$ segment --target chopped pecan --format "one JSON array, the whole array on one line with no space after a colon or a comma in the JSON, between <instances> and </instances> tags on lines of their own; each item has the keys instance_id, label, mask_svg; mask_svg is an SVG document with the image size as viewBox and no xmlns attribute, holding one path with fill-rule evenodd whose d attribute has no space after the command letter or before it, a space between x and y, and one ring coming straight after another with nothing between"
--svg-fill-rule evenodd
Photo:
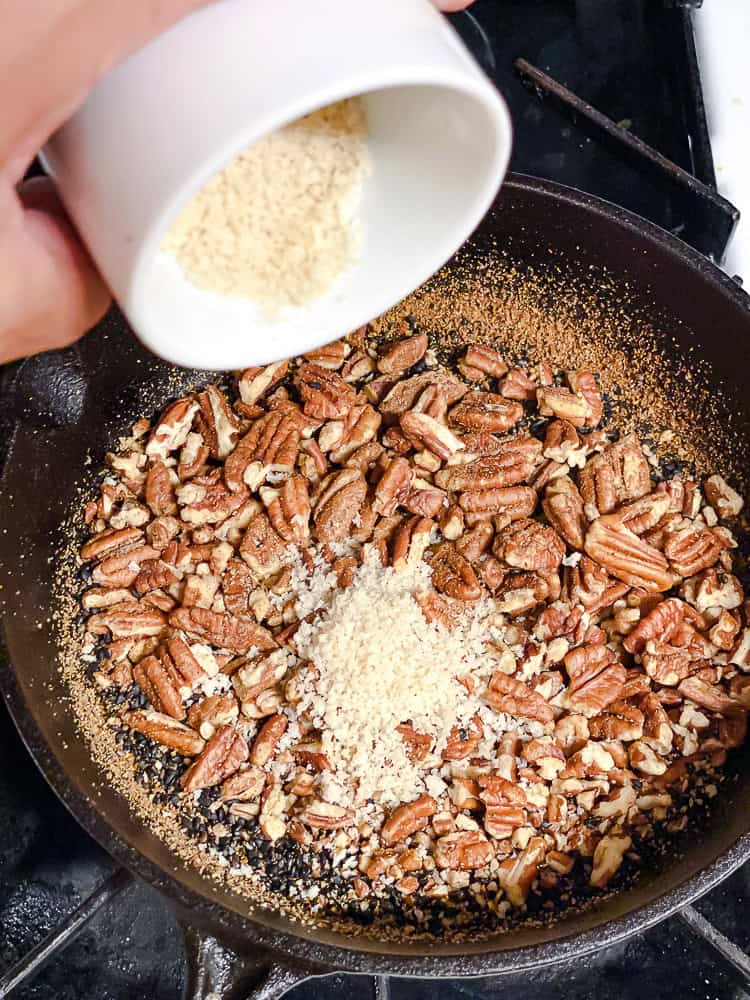
<instances>
[{"instance_id":1,"label":"chopped pecan","mask_svg":"<svg viewBox=\"0 0 750 1000\"><path fill-rule=\"evenodd\" d=\"M380 411L386 422L397 422L406 411L413 409L419 397L426 388L433 386L442 389L447 405L451 405L463 396L468 387L444 368L437 368L400 381L391 386L379 406ZM369 382L368 389L374 384Z\"/></svg>"},{"instance_id":2,"label":"chopped pecan","mask_svg":"<svg viewBox=\"0 0 750 1000\"><path fill-rule=\"evenodd\" d=\"M591 422L593 413L592 409L585 397L566 388L544 386L537 388L536 394L540 415L545 416L553 416L565 420L576 427L589 426L595 426Z\"/></svg>"},{"instance_id":3,"label":"chopped pecan","mask_svg":"<svg viewBox=\"0 0 750 1000\"><path fill-rule=\"evenodd\" d=\"M340 369L352 350L351 345L344 340L338 340L306 353L304 356L307 361L314 363L325 369L335 371Z\"/></svg>"},{"instance_id":4,"label":"chopped pecan","mask_svg":"<svg viewBox=\"0 0 750 1000\"><path fill-rule=\"evenodd\" d=\"M513 368L508 371L504 378L501 379L498 387L500 394L509 399L524 401L536 400L537 384L533 381L519 368Z\"/></svg>"},{"instance_id":5,"label":"chopped pecan","mask_svg":"<svg viewBox=\"0 0 750 1000\"><path fill-rule=\"evenodd\" d=\"M543 456L554 461L572 466L582 466L585 462L585 450L575 427L567 421L557 419L550 422L546 430L543 451Z\"/></svg>"},{"instance_id":6,"label":"chopped pecan","mask_svg":"<svg viewBox=\"0 0 750 1000\"><path fill-rule=\"evenodd\" d=\"M184 630L188 634L207 641L215 646L244 654L254 647L263 651L275 648L277 644L270 632L260 626L225 613L221 613L197 607L176 609L170 616L169 622L173 627Z\"/></svg>"},{"instance_id":7,"label":"chopped pecan","mask_svg":"<svg viewBox=\"0 0 750 1000\"><path fill-rule=\"evenodd\" d=\"M456 549L454 543L443 543L438 549L431 562L433 584L436 589L447 596L457 598L464 601L478 601L482 594L482 588L475 572L467 560Z\"/></svg>"},{"instance_id":8,"label":"chopped pecan","mask_svg":"<svg viewBox=\"0 0 750 1000\"><path fill-rule=\"evenodd\" d=\"M507 575L496 589L495 594L495 602L497 610L512 617L526 613L538 604L548 599L554 600L559 594L559 579L557 583L557 594L554 594L551 586L553 573L549 576L534 572L514 572Z\"/></svg>"},{"instance_id":9,"label":"chopped pecan","mask_svg":"<svg viewBox=\"0 0 750 1000\"><path fill-rule=\"evenodd\" d=\"M129 727L165 746L185 756L193 756L200 753L204 749L205 741L192 729L168 715L154 711L137 710L125 713L123 720Z\"/></svg>"},{"instance_id":10,"label":"chopped pecan","mask_svg":"<svg viewBox=\"0 0 750 1000\"><path fill-rule=\"evenodd\" d=\"M675 583L664 555L621 524L615 516L604 516L594 521L586 535L584 547L589 556L605 568L611 575L632 586L641 587L649 591L666 591Z\"/></svg>"},{"instance_id":11,"label":"chopped pecan","mask_svg":"<svg viewBox=\"0 0 750 1000\"><path fill-rule=\"evenodd\" d=\"M289 368L289 361L281 361L262 367L255 367L247 369L243 372L238 381L238 389L242 402L250 406L254 405L287 375Z\"/></svg>"},{"instance_id":12,"label":"chopped pecan","mask_svg":"<svg viewBox=\"0 0 750 1000\"><path fill-rule=\"evenodd\" d=\"M735 517L739 514L744 505L744 500L726 481L722 476L715 474L707 479L704 485L706 497L720 519L725 519Z\"/></svg>"},{"instance_id":13,"label":"chopped pecan","mask_svg":"<svg viewBox=\"0 0 750 1000\"><path fill-rule=\"evenodd\" d=\"M521 681L500 672L495 672L492 677L483 698L494 711L514 716L532 719L543 724L551 723L554 718L554 714L550 706L544 698Z\"/></svg>"},{"instance_id":14,"label":"chopped pecan","mask_svg":"<svg viewBox=\"0 0 750 1000\"><path fill-rule=\"evenodd\" d=\"M593 857L593 865L590 880L591 885L597 888L604 888L620 868L624 855L630 847L632 842L629 836L606 835L596 846Z\"/></svg>"},{"instance_id":15,"label":"chopped pecan","mask_svg":"<svg viewBox=\"0 0 750 1000\"><path fill-rule=\"evenodd\" d=\"M564 475L553 478L546 487L542 508L545 515L550 523L563 539L574 548L579 550L583 548L587 523L585 518L583 501L577 488L569 476Z\"/></svg>"},{"instance_id":16,"label":"chopped pecan","mask_svg":"<svg viewBox=\"0 0 750 1000\"><path fill-rule=\"evenodd\" d=\"M729 611L722 609L719 618L709 632L709 638L712 643L720 649L728 652L733 650L735 646L736 638L740 628L740 623L737 617L731 614Z\"/></svg>"},{"instance_id":17,"label":"chopped pecan","mask_svg":"<svg viewBox=\"0 0 750 1000\"><path fill-rule=\"evenodd\" d=\"M551 526L529 519L521 519L509 525L499 533L494 542L493 551L496 556L515 569L544 572L555 569L560 563L565 553L565 543Z\"/></svg>"},{"instance_id":18,"label":"chopped pecan","mask_svg":"<svg viewBox=\"0 0 750 1000\"><path fill-rule=\"evenodd\" d=\"M420 333L399 341L390 348L378 361L377 366L379 371L384 374L398 377L422 359L428 347L428 339L426 334Z\"/></svg>"},{"instance_id":19,"label":"chopped pecan","mask_svg":"<svg viewBox=\"0 0 750 1000\"><path fill-rule=\"evenodd\" d=\"M158 459L165 459L174 451L181 447L185 442L199 408L198 401L191 397L186 397L171 404L164 410L157 422L147 442L145 451L147 456Z\"/></svg>"},{"instance_id":20,"label":"chopped pecan","mask_svg":"<svg viewBox=\"0 0 750 1000\"><path fill-rule=\"evenodd\" d=\"M340 541L348 535L353 523L360 513L365 500L367 485L363 476L357 469L347 468L331 474L321 484L315 504L313 518L318 539L325 543Z\"/></svg>"},{"instance_id":21,"label":"chopped pecan","mask_svg":"<svg viewBox=\"0 0 750 1000\"><path fill-rule=\"evenodd\" d=\"M448 834L438 839L435 844L435 861L439 868L448 869L455 871L472 870L486 866L494 856L494 850L492 845L481 831L466 831Z\"/></svg>"},{"instance_id":22,"label":"chopped pecan","mask_svg":"<svg viewBox=\"0 0 750 1000\"><path fill-rule=\"evenodd\" d=\"M337 419L345 417L355 402L356 396L354 389L337 374L313 363L306 363L301 366L297 374L296 379L304 404L304 413L317 419Z\"/></svg>"},{"instance_id":23,"label":"chopped pecan","mask_svg":"<svg viewBox=\"0 0 750 1000\"><path fill-rule=\"evenodd\" d=\"M525 902L532 884L536 877L545 853L545 843L541 837L532 837L518 856L509 858L501 863L498 875L498 880L505 891L509 901L516 906L522 906Z\"/></svg>"},{"instance_id":24,"label":"chopped pecan","mask_svg":"<svg viewBox=\"0 0 750 1000\"><path fill-rule=\"evenodd\" d=\"M448 761L462 760L474 754L484 734L484 729L480 717L476 714L465 727L459 726L454 726L449 733L446 745L442 753L443 760Z\"/></svg>"},{"instance_id":25,"label":"chopped pecan","mask_svg":"<svg viewBox=\"0 0 750 1000\"><path fill-rule=\"evenodd\" d=\"M624 641L625 649L632 653L638 654L643 652L650 641L656 641L668 644L683 621L685 604L677 598L669 598L660 602L644 617Z\"/></svg>"},{"instance_id":26,"label":"chopped pecan","mask_svg":"<svg viewBox=\"0 0 750 1000\"><path fill-rule=\"evenodd\" d=\"M101 586L116 587L131 587L141 571L141 564L146 561L158 558L159 554L155 549L147 545L141 545L115 553L105 558L94 568L92 575L93 582Z\"/></svg>"},{"instance_id":27,"label":"chopped pecan","mask_svg":"<svg viewBox=\"0 0 750 1000\"><path fill-rule=\"evenodd\" d=\"M480 788L479 797L485 808L483 823L484 829L489 836L501 840L511 836L514 830L526 823L526 795L519 786L497 775L480 775L476 782Z\"/></svg>"},{"instance_id":28,"label":"chopped pecan","mask_svg":"<svg viewBox=\"0 0 750 1000\"><path fill-rule=\"evenodd\" d=\"M472 529L464 534L454 544L455 549L469 562L473 564L478 563L487 552L492 542L494 530L491 523L482 520Z\"/></svg>"},{"instance_id":29,"label":"chopped pecan","mask_svg":"<svg viewBox=\"0 0 750 1000\"><path fill-rule=\"evenodd\" d=\"M236 772L248 757L248 748L244 738L229 725L216 731L195 761L182 776L181 783L186 792L192 792L219 784L225 779Z\"/></svg>"},{"instance_id":30,"label":"chopped pecan","mask_svg":"<svg viewBox=\"0 0 750 1000\"><path fill-rule=\"evenodd\" d=\"M175 499L175 484L168 468L163 461L157 461L149 470L146 477L145 490L145 498L148 505L155 516L176 514L177 506Z\"/></svg>"},{"instance_id":31,"label":"chopped pecan","mask_svg":"<svg viewBox=\"0 0 750 1000\"><path fill-rule=\"evenodd\" d=\"M391 561L393 568L397 571L403 571L421 561L430 541L430 537L434 524L433 520L416 515L403 522L397 529L393 538Z\"/></svg>"},{"instance_id":32,"label":"chopped pecan","mask_svg":"<svg viewBox=\"0 0 750 1000\"><path fill-rule=\"evenodd\" d=\"M274 714L264 723L254 741L249 756L250 763L261 767L266 765L275 754L279 741L287 729L288 723L287 717L282 714Z\"/></svg>"},{"instance_id":33,"label":"chopped pecan","mask_svg":"<svg viewBox=\"0 0 750 1000\"><path fill-rule=\"evenodd\" d=\"M238 720L239 708L236 698L230 693L216 693L205 698L201 701L190 706L187 715L188 724L205 739L209 739L220 726L232 725Z\"/></svg>"},{"instance_id":34,"label":"chopped pecan","mask_svg":"<svg viewBox=\"0 0 750 1000\"><path fill-rule=\"evenodd\" d=\"M732 709L736 706L736 702L724 693L719 685L709 683L697 676L692 676L686 678L679 683L678 690L684 697L711 711L723 714Z\"/></svg>"},{"instance_id":35,"label":"chopped pecan","mask_svg":"<svg viewBox=\"0 0 750 1000\"><path fill-rule=\"evenodd\" d=\"M398 506L403 503L409 494L412 480L412 471L407 459L399 457L389 460L375 490L375 499L373 505L375 511L385 517L394 514Z\"/></svg>"},{"instance_id":36,"label":"chopped pecan","mask_svg":"<svg viewBox=\"0 0 750 1000\"><path fill-rule=\"evenodd\" d=\"M583 398L588 406L589 412L586 419L585 425L589 427L596 427L600 422L603 411L602 399L593 372L582 370L580 371L568 371L566 377L572 392Z\"/></svg>"},{"instance_id":37,"label":"chopped pecan","mask_svg":"<svg viewBox=\"0 0 750 1000\"><path fill-rule=\"evenodd\" d=\"M425 759L429 752L432 744L432 739L429 735L417 732L410 724L400 724L396 729L405 745L407 754L410 760L415 761L420 761Z\"/></svg>"},{"instance_id":38,"label":"chopped pecan","mask_svg":"<svg viewBox=\"0 0 750 1000\"><path fill-rule=\"evenodd\" d=\"M632 703L624 699L618 699L611 702L607 707L605 711L589 719L589 731L592 738L596 740L608 740L633 741L641 738L643 734L644 714Z\"/></svg>"},{"instance_id":39,"label":"chopped pecan","mask_svg":"<svg viewBox=\"0 0 750 1000\"><path fill-rule=\"evenodd\" d=\"M328 830L337 830L351 826L354 820L354 813L350 810L338 805L318 799L312 799L297 816L299 820L313 829Z\"/></svg>"},{"instance_id":40,"label":"chopped pecan","mask_svg":"<svg viewBox=\"0 0 750 1000\"><path fill-rule=\"evenodd\" d=\"M447 426L431 416L411 410L406 412L401 418L400 425L405 436L417 449L427 449L442 460L446 460L464 447L463 443Z\"/></svg>"},{"instance_id":41,"label":"chopped pecan","mask_svg":"<svg viewBox=\"0 0 750 1000\"><path fill-rule=\"evenodd\" d=\"M263 657L250 661L239 668L233 676L232 682L236 693L243 706L252 702L265 691L273 687L283 679L288 669L288 653L283 649L278 649Z\"/></svg>"},{"instance_id":42,"label":"chopped pecan","mask_svg":"<svg viewBox=\"0 0 750 1000\"><path fill-rule=\"evenodd\" d=\"M270 520L266 514L259 514L251 519L242 538L240 549L240 554L251 570L259 579L263 580L278 573L282 567L286 558L286 547L284 541L278 534L271 524Z\"/></svg>"},{"instance_id":43,"label":"chopped pecan","mask_svg":"<svg viewBox=\"0 0 750 1000\"><path fill-rule=\"evenodd\" d=\"M160 588L167 588L173 584L179 582L182 576L179 570L158 558L147 560L141 564L139 572L132 584L133 588L139 596Z\"/></svg>"},{"instance_id":44,"label":"chopped pecan","mask_svg":"<svg viewBox=\"0 0 750 1000\"><path fill-rule=\"evenodd\" d=\"M256 766L251 765L237 772L225 780L221 786L221 802L248 802L259 798L264 789L266 776L262 769Z\"/></svg>"},{"instance_id":45,"label":"chopped pecan","mask_svg":"<svg viewBox=\"0 0 750 1000\"><path fill-rule=\"evenodd\" d=\"M429 818L437 812L437 804L434 798L428 795L424 795L415 800L397 807L385 822L380 833L380 840L387 845L391 845L407 838L425 826Z\"/></svg>"}]
</instances>

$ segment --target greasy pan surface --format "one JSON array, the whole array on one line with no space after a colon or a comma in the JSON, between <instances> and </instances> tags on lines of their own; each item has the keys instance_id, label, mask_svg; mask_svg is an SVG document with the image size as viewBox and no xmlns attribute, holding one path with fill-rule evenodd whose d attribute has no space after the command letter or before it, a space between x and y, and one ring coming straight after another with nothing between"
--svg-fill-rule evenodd
<instances>
[{"instance_id":1,"label":"greasy pan surface","mask_svg":"<svg viewBox=\"0 0 750 1000\"><path fill-rule=\"evenodd\" d=\"M525 927L475 944L401 945L299 927L280 914L257 910L248 918L246 902L188 869L130 813L126 802L104 786L66 707L48 615L53 604L53 564L63 522L75 501L75 486L94 473L110 443L137 417L201 378L195 373L178 373L147 355L112 319L100 332L68 352L27 361L17 381L18 426L7 463L0 505L0 564L5 640L11 668L0 668L0 685L26 743L51 784L85 828L119 860L190 911L190 920L232 940L264 945L323 971L328 968L437 976L487 974L568 959L612 943L659 920L714 885L750 856L750 761L745 750L727 764L730 775L704 828L686 844L682 857L645 870L636 884L583 913L570 913L550 927ZM750 442L750 397L743 388L750 361L750 299L729 279L687 247L627 213L554 185L516 177L505 185L498 204L473 241L468 258L482 262L496 242L520 271L555 269L559 280L595 282L605 269L643 321L675 336L663 346L677 361L693 350L709 362L709 381L731 401L734 430L745 451Z\"/></svg>"}]
</instances>

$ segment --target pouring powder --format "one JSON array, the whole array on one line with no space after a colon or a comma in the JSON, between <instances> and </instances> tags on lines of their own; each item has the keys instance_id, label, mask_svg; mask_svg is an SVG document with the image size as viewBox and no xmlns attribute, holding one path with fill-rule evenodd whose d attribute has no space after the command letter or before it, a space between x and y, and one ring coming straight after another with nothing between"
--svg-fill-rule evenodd
<instances>
[{"instance_id":1,"label":"pouring powder","mask_svg":"<svg viewBox=\"0 0 750 1000\"><path fill-rule=\"evenodd\" d=\"M174 255L189 280L197 287L226 295L246 297L257 301L267 316L274 317L283 306L301 306L322 296L355 259L360 244L360 227L355 216L364 180L370 169L365 115L361 99L353 98L320 109L263 138L243 152L204 186L169 229L161 248Z\"/></svg>"}]
</instances>

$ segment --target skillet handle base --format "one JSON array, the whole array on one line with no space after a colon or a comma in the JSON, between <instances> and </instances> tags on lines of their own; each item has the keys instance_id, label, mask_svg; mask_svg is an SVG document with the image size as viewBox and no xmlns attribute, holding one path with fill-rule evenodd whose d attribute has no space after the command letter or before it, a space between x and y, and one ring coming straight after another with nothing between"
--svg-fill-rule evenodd
<instances>
[{"instance_id":1,"label":"skillet handle base","mask_svg":"<svg viewBox=\"0 0 750 1000\"><path fill-rule=\"evenodd\" d=\"M187 973L183 1000L279 1000L295 985L310 977L310 971L304 967L278 964L268 952L260 951L250 954L240 954L206 932L183 924L187 959Z\"/></svg>"}]
</instances>

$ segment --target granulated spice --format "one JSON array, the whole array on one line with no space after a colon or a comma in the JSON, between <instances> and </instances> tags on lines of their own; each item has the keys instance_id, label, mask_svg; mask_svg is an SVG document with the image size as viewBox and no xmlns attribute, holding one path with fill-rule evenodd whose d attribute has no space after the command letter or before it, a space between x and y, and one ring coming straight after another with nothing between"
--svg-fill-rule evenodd
<instances>
[{"instance_id":1,"label":"granulated spice","mask_svg":"<svg viewBox=\"0 0 750 1000\"><path fill-rule=\"evenodd\" d=\"M268 316L275 316L283 306L301 306L322 296L355 259L360 240L360 228L355 216L363 181L369 171L365 117L361 100L353 98L319 110L269 135L247 149L207 183L177 219L165 238L163 249L175 256L189 280L199 288L227 295L251 298L260 304Z\"/></svg>"}]
</instances>

